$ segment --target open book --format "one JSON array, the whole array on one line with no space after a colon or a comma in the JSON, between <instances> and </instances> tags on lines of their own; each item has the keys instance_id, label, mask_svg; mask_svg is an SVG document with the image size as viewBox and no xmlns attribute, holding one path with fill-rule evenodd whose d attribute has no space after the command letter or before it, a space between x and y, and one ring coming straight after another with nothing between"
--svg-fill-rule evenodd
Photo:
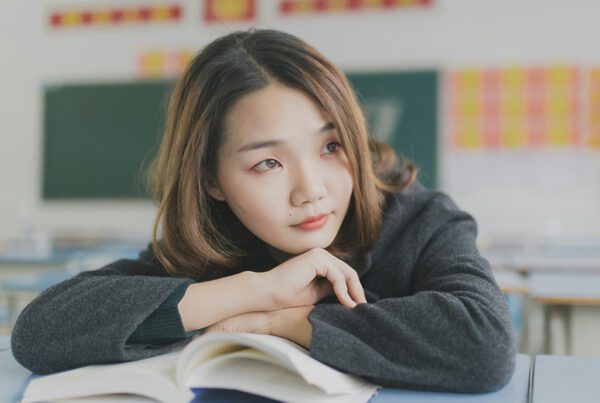
<instances>
[{"instance_id":1,"label":"open book","mask_svg":"<svg viewBox=\"0 0 600 403\"><path fill-rule=\"evenodd\" d=\"M22 402L57 401L73 402L78 401L121 401L125 399L148 398L164 402L188 402L194 398L193 388L203 389L212 388L236 390L287 402L368 402L379 388L360 378L336 370L310 357L305 349L285 339L275 336L244 333L210 333L194 339L182 350L138 361L114 364L88 366L32 379L24 393Z\"/></svg>"}]
</instances>

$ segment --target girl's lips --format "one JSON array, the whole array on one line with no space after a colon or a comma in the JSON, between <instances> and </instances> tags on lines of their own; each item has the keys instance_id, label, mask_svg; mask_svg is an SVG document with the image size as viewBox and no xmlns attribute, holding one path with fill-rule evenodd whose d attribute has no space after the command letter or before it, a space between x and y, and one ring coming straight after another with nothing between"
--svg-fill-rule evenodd
<instances>
[{"instance_id":1,"label":"girl's lips","mask_svg":"<svg viewBox=\"0 0 600 403\"><path fill-rule=\"evenodd\" d=\"M296 225L293 227L298 228L304 230L315 230L320 228L327 222L329 214L324 214L326 215L321 215L319 216L315 219L311 221L306 221L300 224Z\"/></svg>"}]
</instances>

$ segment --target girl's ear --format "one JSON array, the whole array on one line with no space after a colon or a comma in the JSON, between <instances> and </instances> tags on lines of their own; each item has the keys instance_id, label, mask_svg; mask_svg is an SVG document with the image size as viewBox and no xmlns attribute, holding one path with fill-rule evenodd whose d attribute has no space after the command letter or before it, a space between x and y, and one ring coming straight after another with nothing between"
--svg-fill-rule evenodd
<instances>
[{"instance_id":1,"label":"girl's ear","mask_svg":"<svg viewBox=\"0 0 600 403\"><path fill-rule=\"evenodd\" d=\"M205 185L206 192L213 198L219 201L225 201L225 197L220 188L218 184L217 184L212 181L207 181Z\"/></svg>"}]
</instances>

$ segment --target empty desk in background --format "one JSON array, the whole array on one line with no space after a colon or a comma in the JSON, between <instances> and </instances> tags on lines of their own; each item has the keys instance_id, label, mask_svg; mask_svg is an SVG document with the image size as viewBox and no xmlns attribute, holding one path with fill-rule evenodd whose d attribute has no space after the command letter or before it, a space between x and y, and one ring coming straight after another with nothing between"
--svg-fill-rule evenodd
<instances>
[{"instance_id":1,"label":"empty desk in background","mask_svg":"<svg viewBox=\"0 0 600 403\"><path fill-rule=\"evenodd\" d=\"M492 267L519 271L524 273L539 272L579 272L600 273L600 244L596 245L576 246L578 245L563 245L557 244L553 245L534 247L493 248L482 251L483 256L491 262Z\"/></svg>"},{"instance_id":2,"label":"empty desk in background","mask_svg":"<svg viewBox=\"0 0 600 403\"><path fill-rule=\"evenodd\" d=\"M64 269L60 271L53 271L46 273L29 274L5 279L0 281L0 295L7 300L8 310L8 322L10 326L15 322L18 311L18 305L20 300L31 300L48 288L73 276L75 274Z\"/></svg>"},{"instance_id":3,"label":"empty desk in background","mask_svg":"<svg viewBox=\"0 0 600 403\"><path fill-rule=\"evenodd\" d=\"M535 359L533 373L532 403L563 403L567 402L580 403L595 403L600 401L600 358L593 358L558 356L538 355Z\"/></svg>"},{"instance_id":4,"label":"empty desk in background","mask_svg":"<svg viewBox=\"0 0 600 403\"><path fill-rule=\"evenodd\" d=\"M0 299L7 308L2 322L10 329L14 322L23 304L31 300L48 287L65 280L83 271L98 269L109 263L123 258L136 259L140 250L145 249L147 243L143 241L124 241L106 242L93 247L79 248L73 248L56 251L45 257L29 258L22 254L0 253Z\"/></svg>"},{"instance_id":5,"label":"empty desk in background","mask_svg":"<svg viewBox=\"0 0 600 403\"><path fill-rule=\"evenodd\" d=\"M383 388L371 402L377 403L398 402L420 402L457 403L461 402L494 403L528 403L530 371L530 360L529 356L518 354L517 359L517 367L512 379L504 388L496 392L481 394L473 394L430 392L424 392ZM13 401L22 394L22 389L31 373L18 364L12 355L11 350L0 350L0 402ZM0 346L9 344L9 338L0 336Z\"/></svg>"},{"instance_id":6,"label":"empty desk in background","mask_svg":"<svg viewBox=\"0 0 600 403\"><path fill-rule=\"evenodd\" d=\"M26 276L56 272L65 270L72 258L73 253L69 252L57 252L45 257L27 257L5 252L0 252L0 284L5 280L17 278L22 276Z\"/></svg>"},{"instance_id":7,"label":"empty desk in background","mask_svg":"<svg viewBox=\"0 0 600 403\"><path fill-rule=\"evenodd\" d=\"M64 270L71 256L71 252L57 252L53 253L49 256L34 255L28 256L21 250L11 251L4 248L0 251L0 333L8 332L14 322L17 313L18 298L17 294L4 290L3 283L24 276L34 276L38 275L42 276L48 273Z\"/></svg>"},{"instance_id":8,"label":"empty desk in background","mask_svg":"<svg viewBox=\"0 0 600 403\"><path fill-rule=\"evenodd\" d=\"M529 285L527 279L521 274L512 270L505 270L494 269L493 272L495 279L503 293L510 294L514 293L517 294L527 294L529 290Z\"/></svg>"},{"instance_id":9,"label":"empty desk in background","mask_svg":"<svg viewBox=\"0 0 600 403\"><path fill-rule=\"evenodd\" d=\"M600 273L600 254L593 254L578 256L557 255L537 254L528 255L526 254L521 256L513 258L509 265L517 270L527 272L566 272L579 272Z\"/></svg>"},{"instance_id":10,"label":"empty desk in background","mask_svg":"<svg viewBox=\"0 0 600 403\"><path fill-rule=\"evenodd\" d=\"M528 297L529 287L527 278L521 273L513 270L499 269L494 269L493 272L495 279L506 298L508 303L511 315L518 337L518 345L519 351L528 352L530 347L528 327L529 319L529 299Z\"/></svg>"},{"instance_id":11,"label":"empty desk in background","mask_svg":"<svg viewBox=\"0 0 600 403\"><path fill-rule=\"evenodd\" d=\"M587 242L573 242L554 240L550 242L515 244L511 246L493 246L481 252L490 262L495 272L500 271L526 275L531 288L531 278L535 284L524 299L523 329L527 335L520 345L522 351L527 351L532 355L543 351L547 353L567 353L581 348L579 355L600 354L600 349L590 343L586 334L597 331L593 323L596 317L600 318L600 308L594 308L596 294L587 300L583 300L591 295L581 295L580 281L569 276L589 275L590 280L600 275L600 242L594 240ZM580 327L589 328L587 332L581 331L570 332L568 328L570 319ZM550 329L554 329L549 334L555 338L545 336ZM509 283L509 289L514 285ZM565 275L566 277L554 277Z\"/></svg>"},{"instance_id":12,"label":"empty desk in background","mask_svg":"<svg viewBox=\"0 0 600 403\"><path fill-rule=\"evenodd\" d=\"M529 296L535 302L544 306L546 335L556 334L564 336L564 350L567 354L572 353L573 349L570 327L571 313L571 307L578 305L588 305L600 307L600 273L558 273L539 272L529 274ZM546 342L545 351L550 352L551 337ZM552 324L556 324L556 329L551 329Z\"/></svg>"}]
</instances>

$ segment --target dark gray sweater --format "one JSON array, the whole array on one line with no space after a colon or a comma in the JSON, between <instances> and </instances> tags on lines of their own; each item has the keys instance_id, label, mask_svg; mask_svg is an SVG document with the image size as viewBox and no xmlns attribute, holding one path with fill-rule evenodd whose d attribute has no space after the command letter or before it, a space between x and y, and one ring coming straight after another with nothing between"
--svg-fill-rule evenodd
<instances>
[{"instance_id":1,"label":"dark gray sweater","mask_svg":"<svg viewBox=\"0 0 600 403\"><path fill-rule=\"evenodd\" d=\"M351 309L341 306L333 296L317 304L308 317L313 327L310 356L341 370L361 376L374 383L390 387L467 392L483 392L498 389L509 381L515 367L515 335L506 301L495 282L488 262L479 254L475 242L477 228L473 217L458 209L446 194L423 189L418 183L401 193L389 195L383 219L383 228L376 246L367 255L347 262L358 271L369 302ZM35 372L45 374L91 364L120 362L145 358L180 348L190 340L184 333L176 306L186 288L197 280L170 277L148 249L136 260L120 260L98 270L86 272L48 289L26 307L19 317L12 334L12 352L21 364ZM241 270L265 271L277 265L263 247ZM168 335L157 342L156 334Z\"/></svg>"}]
</instances>

